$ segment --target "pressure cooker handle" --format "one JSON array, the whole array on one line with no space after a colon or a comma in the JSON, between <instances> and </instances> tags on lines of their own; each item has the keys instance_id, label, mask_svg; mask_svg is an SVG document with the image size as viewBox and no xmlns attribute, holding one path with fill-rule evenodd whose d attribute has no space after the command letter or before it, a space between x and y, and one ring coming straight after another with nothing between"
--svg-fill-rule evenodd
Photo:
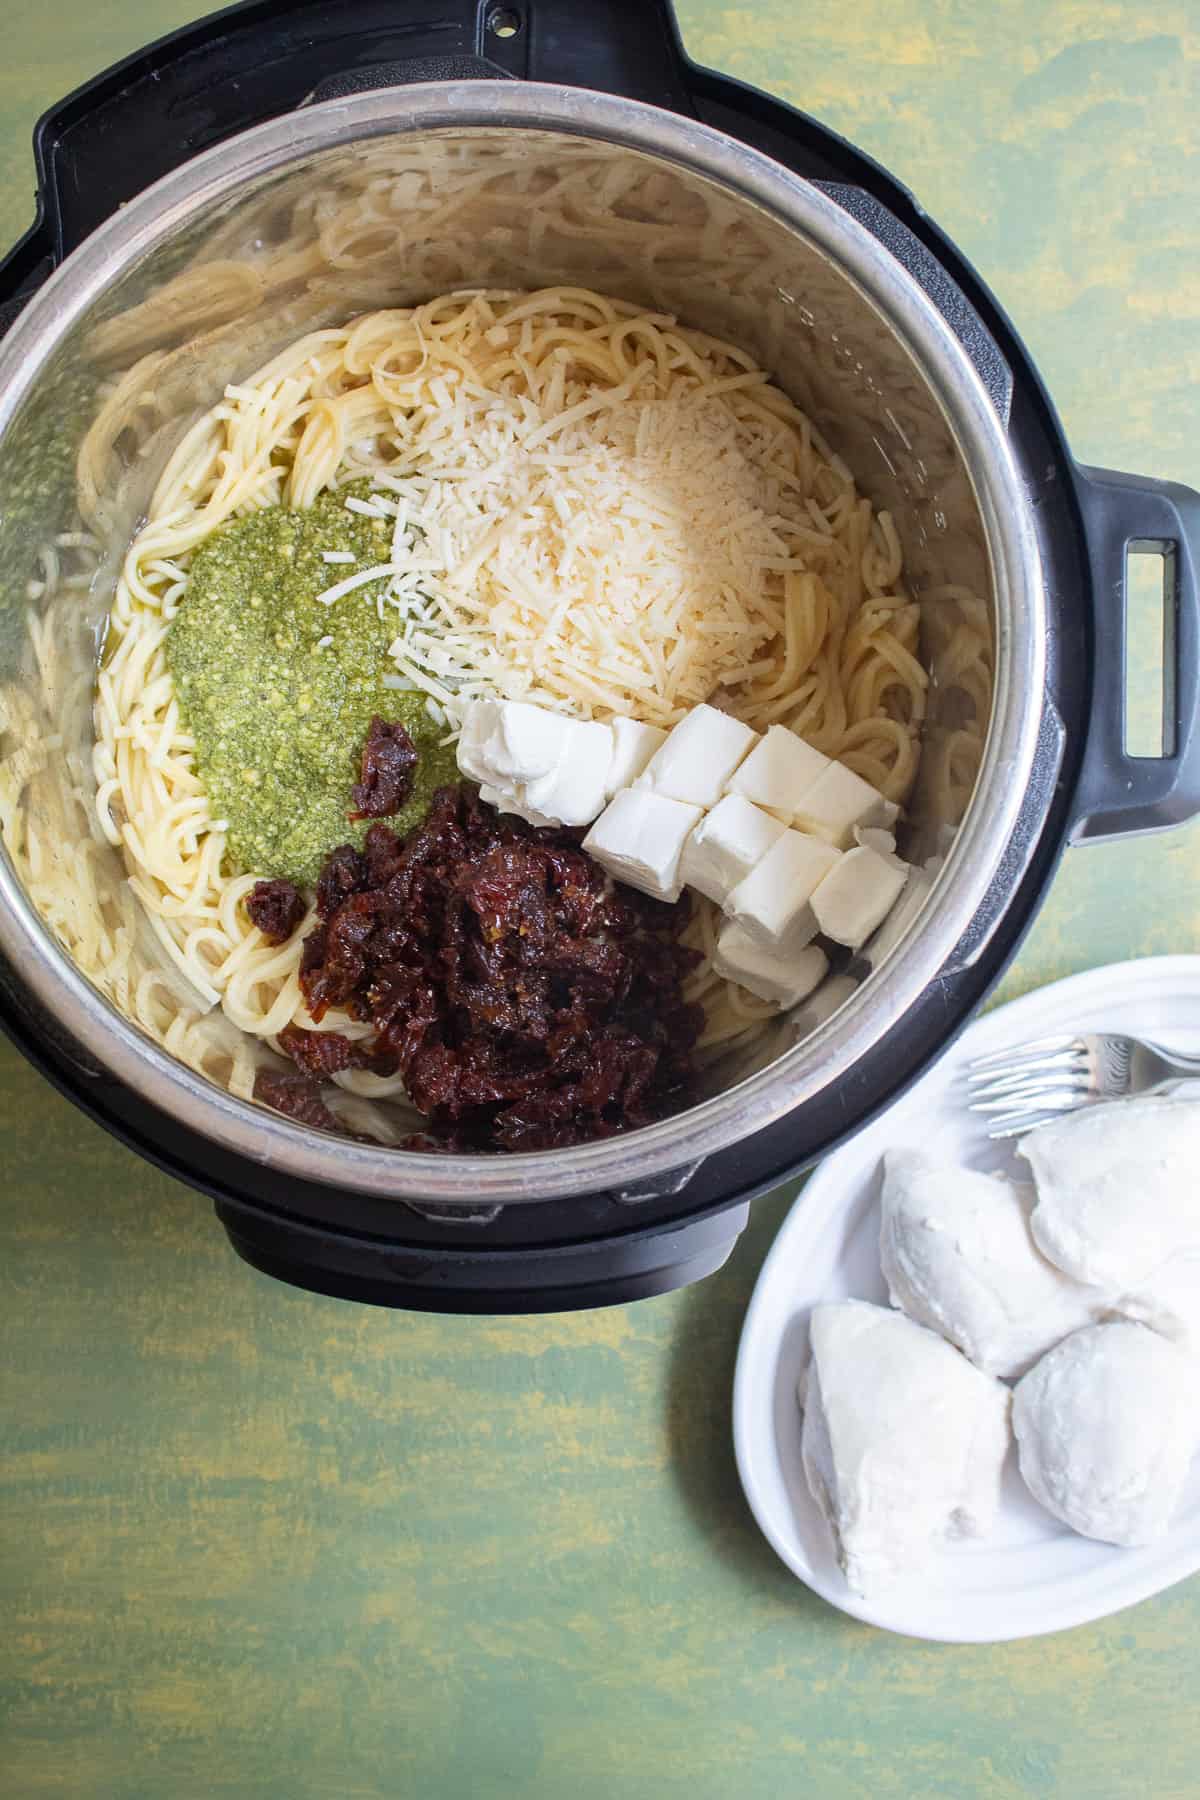
<instances>
[{"instance_id":1,"label":"pressure cooker handle","mask_svg":"<svg viewBox=\"0 0 1200 1800\"><path fill-rule=\"evenodd\" d=\"M0 263L0 340L32 296L53 271L55 264L52 239L44 207L40 206L36 221Z\"/></svg>"},{"instance_id":2,"label":"pressure cooker handle","mask_svg":"<svg viewBox=\"0 0 1200 1800\"><path fill-rule=\"evenodd\" d=\"M1180 826L1200 811L1200 494L1180 485L1096 468L1076 470L1078 494L1086 528L1095 602L1092 710L1081 773L1075 793L1071 842L1087 842ZM1159 553L1163 570L1163 744L1160 756L1134 756L1126 748L1126 670L1129 639L1128 562L1130 551Z\"/></svg>"}]
</instances>

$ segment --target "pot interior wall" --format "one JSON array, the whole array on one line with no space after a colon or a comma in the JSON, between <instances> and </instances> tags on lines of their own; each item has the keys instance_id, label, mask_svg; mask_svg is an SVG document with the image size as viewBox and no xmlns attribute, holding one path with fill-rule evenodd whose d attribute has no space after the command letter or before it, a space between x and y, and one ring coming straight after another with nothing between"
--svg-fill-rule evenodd
<instances>
[{"instance_id":1,"label":"pot interior wall","mask_svg":"<svg viewBox=\"0 0 1200 1800\"><path fill-rule=\"evenodd\" d=\"M810 414L877 507L890 509L904 545L908 580L923 602L921 656L931 678L921 775L901 849L919 861L944 848L970 799L987 729L995 627L985 539L969 477L930 386L889 327L820 249L737 193L645 153L559 133L478 128L382 137L322 154L256 182L156 245L106 292L42 369L0 445L0 816L6 852L61 943L115 1004L138 1019L178 1012L169 1049L207 1071L247 1054L240 1034L218 1013L205 1013L165 950L97 825L91 752L95 669L116 569L168 454L196 416L293 338L371 307L412 304L451 288L583 285L641 303L744 346ZM865 966L835 975L798 1018L781 1019L753 1049L714 1067L712 1083L724 1089L780 1054L842 998Z\"/></svg>"}]
</instances>

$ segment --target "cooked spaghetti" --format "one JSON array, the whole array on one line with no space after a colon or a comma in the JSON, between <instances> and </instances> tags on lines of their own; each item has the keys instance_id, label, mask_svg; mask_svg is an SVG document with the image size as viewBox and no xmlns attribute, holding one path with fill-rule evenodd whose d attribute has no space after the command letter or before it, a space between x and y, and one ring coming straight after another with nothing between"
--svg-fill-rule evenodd
<instances>
[{"instance_id":1,"label":"cooked spaghetti","mask_svg":"<svg viewBox=\"0 0 1200 1800\"><path fill-rule=\"evenodd\" d=\"M324 491L367 479L371 505L392 527L387 559L330 586L329 603L371 573L395 616L395 683L425 689L452 729L456 705L473 692L500 691L604 719L621 710L667 726L709 696L757 728L783 721L900 800L913 785L926 677L915 656L918 608L902 587L898 538L806 418L740 350L598 294L561 288L532 295L460 293L308 335L236 388L190 430L168 464L117 585L96 705L98 814L161 941L197 996L254 1037L270 1039L305 1015L298 982L300 939L267 945L241 904L261 871L230 869L223 820L213 817L165 656L166 633L186 598L190 555L228 518L277 503L304 507ZM709 1012L708 1042L717 1044L750 1028L772 1010L704 970L692 985ZM692 931L707 951L713 922L702 906ZM343 1081L378 1096L388 1083L348 1074ZM355 1023L331 1011L322 1026L355 1035Z\"/></svg>"},{"instance_id":2,"label":"cooked spaghetti","mask_svg":"<svg viewBox=\"0 0 1200 1800\"><path fill-rule=\"evenodd\" d=\"M742 351L654 313L578 288L535 293L462 292L311 333L234 388L190 429L170 459L118 579L97 686L94 825L122 854L134 900L85 944L53 901L58 889L38 819L5 807L5 840L29 868L33 895L93 978L166 1047L245 1096L254 1087L254 1041L272 1043L290 1023L312 1028L299 988L300 935L270 945L243 906L262 870L232 866L224 820L214 815L166 659L171 621L187 602L191 557L223 523L268 506L300 507L353 486L387 543L371 570L330 568L329 612L369 577L393 645L391 684L420 691L447 739L464 698L497 691L603 719L621 711L667 726L706 698L760 729L782 721L902 802L916 775L927 675L916 659L918 607L903 585L900 548L889 515L875 511L816 428ZM687 994L705 1005L710 1050L752 1034L774 1010L712 972L713 909L700 901L687 936L706 957ZM412 1127L398 1107L399 1078L345 1071L334 1107L344 1125L392 1142ZM149 928L178 974L130 977L132 940ZM81 457L81 500L106 452L94 432ZM355 1038L368 1028L330 1009L319 1026Z\"/></svg>"}]
</instances>

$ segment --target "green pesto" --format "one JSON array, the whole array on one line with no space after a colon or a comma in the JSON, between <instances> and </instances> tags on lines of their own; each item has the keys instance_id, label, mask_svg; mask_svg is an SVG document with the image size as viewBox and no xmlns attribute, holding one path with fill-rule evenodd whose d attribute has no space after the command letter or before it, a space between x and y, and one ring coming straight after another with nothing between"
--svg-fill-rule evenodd
<instances>
[{"instance_id":1,"label":"green pesto","mask_svg":"<svg viewBox=\"0 0 1200 1800\"><path fill-rule=\"evenodd\" d=\"M195 739L197 764L215 817L227 820L229 855L242 870L313 886L326 853L342 842L361 843L371 821L349 823L350 789L359 776L362 746L373 714L404 723L420 755L412 797L388 825L401 834L422 820L435 787L457 778L453 749L440 748L422 696L383 686L395 619L379 619L376 603L384 582L367 583L326 606L316 597L349 575L389 559L390 525L346 509L346 495L365 491L360 486L320 496L308 510L266 507L215 530L193 558L185 596L168 633L166 649L184 723ZM356 563L326 563L325 551L351 552Z\"/></svg>"}]
</instances>

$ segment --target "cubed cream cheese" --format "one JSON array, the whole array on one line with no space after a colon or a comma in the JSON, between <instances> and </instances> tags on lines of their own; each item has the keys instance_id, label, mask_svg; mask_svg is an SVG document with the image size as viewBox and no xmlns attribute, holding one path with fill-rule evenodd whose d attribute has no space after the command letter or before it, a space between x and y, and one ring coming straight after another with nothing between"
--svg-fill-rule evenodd
<instances>
[{"instance_id":1,"label":"cubed cream cheese","mask_svg":"<svg viewBox=\"0 0 1200 1800\"><path fill-rule=\"evenodd\" d=\"M577 723L566 716L525 702L474 700L465 711L458 749L459 768L476 779L509 791L517 784L536 780L553 772L564 756L571 726Z\"/></svg>"},{"instance_id":2,"label":"cubed cream cheese","mask_svg":"<svg viewBox=\"0 0 1200 1800\"><path fill-rule=\"evenodd\" d=\"M679 871L683 882L715 902L722 905L730 892L755 866L787 828L779 820L736 795L727 795L702 817L685 846Z\"/></svg>"},{"instance_id":3,"label":"cubed cream cheese","mask_svg":"<svg viewBox=\"0 0 1200 1800\"><path fill-rule=\"evenodd\" d=\"M713 969L721 976L742 986L760 998L786 1009L807 998L824 978L828 968L827 958L815 944L788 950L766 948L754 940L735 921L727 921L721 928L713 956Z\"/></svg>"},{"instance_id":4,"label":"cubed cream cheese","mask_svg":"<svg viewBox=\"0 0 1200 1800\"><path fill-rule=\"evenodd\" d=\"M635 786L620 791L601 814L583 842L583 848L616 879L657 898L669 901L678 900L682 886L679 868L683 846L701 816L699 808Z\"/></svg>"},{"instance_id":5,"label":"cubed cream cheese","mask_svg":"<svg viewBox=\"0 0 1200 1800\"><path fill-rule=\"evenodd\" d=\"M812 893L811 908L818 929L833 940L857 950L882 923L903 889L907 876L907 866L894 857L883 855L863 844L845 853Z\"/></svg>"},{"instance_id":6,"label":"cubed cream cheese","mask_svg":"<svg viewBox=\"0 0 1200 1800\"><path fill-rule=\"evenodd\" d=\"M668 735L663 729L623 716L612 719L613 753L606 779L605 799L611 799L620 789L632 785L643 772L650 760L664 743Z\"/></svg>"},{"instance_id":7,"label":"cubed cream cheese","mask_svg":"<svg viewBox=\"0 0 1200 1800\"><path fill-rule=\"evenodd\" d=\"M525 781L520 796L524 804L566 826L580 826L591 823L604 808L606 797L606 782L613 755L613 732L608 724L567 719L561 722L566 726L561 757L555 767L542 777Z\"/></svg>"},{"instance_id":8,"label":"cubed cream cheese","mask_svg":"<svg viewBox=\"0 0 1200 1800\"><path fill-rule=\"evenodd\" d=\"M501 717L488 745L487 753L495 773L528 783L554 771L564 756L571 728L578 722L529 703L505 701L501 707Z\"/></svg>"},{"instance_id":9,"label":"cubed cream cheese","mask_svg":"<svg viewBox=\"0 0 1200 1800\"><path fill-rule=\"evenodd\" d=\"M498 727L503 703L494 700L478 699L469 702L464 711L456 752L457 765L462 773L482 784L491 784L493 772L489 749L492 738Z\"/></svg>"},{"instance_id":10,"label":"cubed cream cheese","mask_svg":"<svg viewBox=\"0 0 1200 1800\"><path fill-rule=\"evenodd\" d=\"M883 923L865 946L865 956L872 968L877 968L902 939L924 905L933 885L933 879L922 868L912 868L900 898L887 915Z\"/></svg>"},{"instance_id":11,"label":"cubed cream cheese","mask_svg":"<svg viewBox=\"0 0 1200 1800\"><path fill-rule=\"evenodd\" d=\"M483 798L501 810L513 812L535 824L580 826L591 822L603 808L614 747L612 730L608 725L581 721L523 702L478 700L470 702L464 712L457 752L459 770L479 782Z\"/></svg>"},{"instance_id":12,"label":"cubed cream cheese","mask_svg":"<svg viewBox=\"0 0 1200 1800\"><path fill-rule=\"evenodd\" d=\"M791 824L803 796L830 766L829 759L783 725L773 725L727 782L727 790L777 815L786 824Z\"/></svg>"},{"instance_id":13,"label":"cubed cream cheese","mask_svg":"<svg viewBox=\"0 0 1200 1800\"><path fill-rule=\"evenodd\" d=\"M885 827L873 827L855 826L853 830L854 843L868 847L883 855L893 855L896 850L896 838L893 830Z\"/></svg>"},{"instance_id":14,"label":"cubed cream cheese","mask_svg":"<svg viewBox=\"0 0 1200 1800\"><path fill-rule=\"evenodd\" d=\"M841 848L849 847L856 827L889 827L899 810L872 786L843 764L831 761L808 789L798 797L791 821L797 828L821 837Z\"/></svg>"},{"instance_id":15,"label":"cubed cream cheese","mask_svg":"<svg viewBox=\"0 0 1200 1800\"><path fill-rule=\"evenodd\" d=\"M817 922L809 900L842 859L842 853L821 841L787 828L744 879L730 891L723 910L740 924L751 938L769 948L785 944L790 948L798 948L817 934Z\"/></svg>"},{"instance_id":16,"label":"cubed cream cheese","mask_svg":"<svg viewBox=\"0 0 1200 1800\"><path fill-rule=\"evenodd\" d=\"M536 827L541 828L552 826L556 821L528 807L513 794L481 782L479 791L481 800L495 807L500 813L510 813L520 817Z\"/></svg>"},{"instance_id":17,"label":"cubed cream cheese","mask_svg":"<svg viewBox=\"0 0 1200 1800\"><path fill-rule=\"evenodd\" d=\"M695 706L670 733L636 780L636 785L668 798L704 808L715 806L731 776L759 739L751 728L705 703Z\"/></svg>"}]
</instances>

